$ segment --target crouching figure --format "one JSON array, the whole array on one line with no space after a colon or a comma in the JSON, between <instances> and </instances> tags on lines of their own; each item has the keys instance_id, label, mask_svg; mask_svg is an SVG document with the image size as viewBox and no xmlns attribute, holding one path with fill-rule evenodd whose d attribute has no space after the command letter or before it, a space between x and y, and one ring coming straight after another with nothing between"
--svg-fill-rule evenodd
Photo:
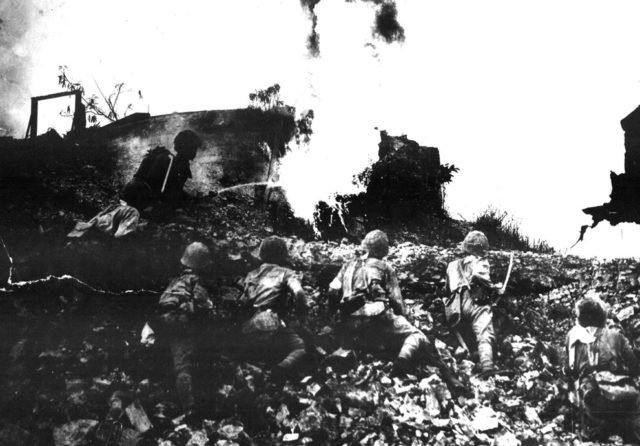
<instances>
[{"instance_id":1,"label":"crouching figure","mask_svg":"<svg viewBox=\"0 0 640 446\"><path fill-rule=\"evenodd\" d=\"M249 309L251 318L242 324L243 343L251 354L256 354L264 358L277 358L278 362L273 369L272 377L278 379L294 374L306 354L306 347L302 338L291 328L286 326L285 319L291 307L304 314L308 308L307 297L295 272L286 266L288 262L288 250L284 240L274 235L262 241L259 251L260 259L264 262L260 267L248 273L244 281L244 290L239 303ZM288 297L293 296L293 301Z\"/></svg>"},{"instance_id":2,"label":"crouching figure","mask_svg":"<svg viewBox=\"0 0 640 446\"><path fill-rule=\"evenodd\" d=\"M462 328L473 333L477 346L479 362L478 368L481 374L490 374L495 371L493 349L495 340L491 302L491 293L493 289L501 294L500 285L492 283L490 277L490 264L486 257L489 246L487 237L481 231L471 231L460 245L466 257L450 262L447 268L447 287L450 294L445 303L445 314L447 322L453 329Z\"/></svg>"},{"instance_id":3,"label":"crouching figure","mask_svg":"<svg viewBox=\"0 0 640 446\"><path fill-rule=\"evenodd\" d=\"M339 309L341 321L340 326L343 335L365 348L370 346L383 345L398 352L394 364L393 374L401 375L412 370L418 360L423 360L429 364L438 368L443 378L454 392L464 391L464 386L453 374L440 357L438 352L425 334L406 319L403 300L395 271L383 258L388 254L389 246L387 235L379 230L374 230L366 235L362 243L365 255L350 261L343 265L339 273L331 283L330 288Z\"/></svg>"},{"instance_id":4,"label":"crouching figure","mask_svg":"<svg viewBox=\"0 0 640 446\"><path fill-rule=\"evenodd\" d=\"M195 242L186 247L181 260L184 270L180 276L172 280L160 297L157 325L161 339L169 346L176 378L176 386L181 405L187 418L195 417L195 401L193 379L197 342L202 329L207 322L213 311L213 305L202 277L211 265L210 251L205 245L199 242Z\"/></svg>"},{"instance_id":5,"label":"crouching figure","mask_svg":"<svg viewBox=\"0 0 640 446\"><path fill-rule=\"evenodd\" d=\"M622 435L628 443L640 444L640 395L633 380L638 374L638 362L628 341L623 334L616 329L606 327L607 311L604 303L598 297L587 297L576 304L577 323L568 333L566 341L567 364L564 370L571 379L572 399L582 413L582 432L593 441L605 440L612 434Z\"/></svg>"}]
</instances>

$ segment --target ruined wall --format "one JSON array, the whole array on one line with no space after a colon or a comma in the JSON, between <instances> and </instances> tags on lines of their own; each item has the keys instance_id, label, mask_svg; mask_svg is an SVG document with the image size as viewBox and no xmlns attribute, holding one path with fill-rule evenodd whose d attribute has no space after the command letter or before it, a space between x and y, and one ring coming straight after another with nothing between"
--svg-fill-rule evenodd
<instances>
[{"instance_id":1,"label":"ruined wall","mask_svg":"<svg viewBox=\"0 0 640 446\"><path fill-rule=\"evenodd\" d=\"M176 134L185 129L191 129L203 137L204 146L190 166L194 177L185 187L189 190L204 193L218 188L241 183L268 180L273 162L271 152L282 153L284 144L292 138L295 125L292 116L275 111L266 112L255 109L237 109L232 110L202 111L170 114L151 117L145 114L137 114L98 129L90 129L84 139L104 145L115 154L114 186L122 185L133 176L147 150L159 145L173 150L173 140Z\"/></svg>"},{"instance_id":2,"label":"ruined wall","mask_svg":"<svg viewBox=\"0 0 640 446\"><path fill-rule=\"evenodd\" d=\"M315 218L315 228L328 238L339 238L345 236L360 237L364 235L367 227L381 227L390 220L401 221L407 223L424 221L426 217L445 217L443 191L444 183L448 182L456 167L441 166L439 148L423 146L405 135L393 136L381 130L378 154L379 159L355 177L355 181L365 187L364 191L357 194L343 195L336 196L337 208L320 201L316 207Z\"/></svg>"},{"instance_id":3,"label":"ruined wall","mask_svg":"<svg viewBox=\"0 0 640 446\"><path fill-rule=\"evenodd\" d=\"M640 106L621 121L621 125L625 133L625 174L633 176L640 176Z\"/></svg>"},{"instance_id":4,"label":"ruined wall","mask_svg":"<svg viewBox=\"0 0 640 446\"><path fill-rule=\"evenodd\" d=\"M625 134L625 172L620 174L610 173L612 188L609 202L602 205L584 209L583 211L593 217L593 227L604 219L615 225L622 222L631 222L640 223L640 107L638 107L620 122Z\"/></svg>"}]
</instances>

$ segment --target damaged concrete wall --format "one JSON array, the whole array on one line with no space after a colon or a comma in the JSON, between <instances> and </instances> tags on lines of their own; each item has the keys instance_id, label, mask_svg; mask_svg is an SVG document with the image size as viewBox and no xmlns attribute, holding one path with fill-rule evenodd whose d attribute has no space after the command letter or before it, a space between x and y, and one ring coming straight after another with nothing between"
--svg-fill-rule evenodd
<instances>
[{"instance_id":1,"label":"damaged concrete wall","mask_svg":"<svg viewBox=\"0 0 640 446\"><path fill-rule=\"evenodd\" d=\"M173 151L173 140L176 134L185 129L191 129L203 137L204 146L190 166L194 177L185 187L189 190L203 193L230 185L258 181L267 181L271 174L274 161L270 153L275 153L275 157L284 152L284 146L293 136L295 124L292 116L278 111L265 111L254 109L235 109L178 113L156 116L137 114L103 127L89 130L83 139L96 142L113 151L115 158L114 182L116 186L123 184L133 176L147 150L160 145Z\"/></svg>"}]
</instances>

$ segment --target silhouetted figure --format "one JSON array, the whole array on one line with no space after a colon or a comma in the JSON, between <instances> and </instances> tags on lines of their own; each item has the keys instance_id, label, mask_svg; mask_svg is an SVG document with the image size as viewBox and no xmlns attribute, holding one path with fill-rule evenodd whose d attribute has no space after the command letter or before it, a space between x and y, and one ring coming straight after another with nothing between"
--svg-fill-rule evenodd
<instances>
[{"instance_id":1,"label":"silhouetted figure","mask_svg":"<svg viewBox=\"0 0 640 446\"><path fill-rule=\"evenodd\" d=\"M192 175L190 168L190 162L195 158L197 151L203 144L202 139L194 132L190 130L184 130L175 137L174 142L175 155L163 147L157 147L148 151L131 181L124 186L120 193L120 197L128 204L140 210L159 203L163 203L165 207L174 208L187 196L183 189L185 183Z\"/></svg>"}]
</instances>

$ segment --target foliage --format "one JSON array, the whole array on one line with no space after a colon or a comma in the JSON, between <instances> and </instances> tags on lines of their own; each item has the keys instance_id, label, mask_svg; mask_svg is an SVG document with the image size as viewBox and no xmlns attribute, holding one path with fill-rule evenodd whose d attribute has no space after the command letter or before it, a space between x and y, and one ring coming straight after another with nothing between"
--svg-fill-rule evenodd
<instances>
[{"instance_id":1,"label":"foliage","mask_svg":"<svg viewBox=\"0 0 640 446\"><path fill-rule=\"evenodd\" d=\"M122 105L119 101L124 93L128 93L131 91L124 89L125 83L115 83L113 92L106 96L96 82L96 87L101 96L95 94L87 95L84 87L80 82L74 81L69 77L68 70L68 66L59 66L58 83L60 86L70 91L81 91L82 100L86 110L87 120L90 124L99 125L99 119L103 118L111 122L116 121L124 117L132 108L131 102L122 109ZM69 107L66 112L60 114L67 117L72 115ZM137 93L141 96L141 92Z\"/></svg>"},{"instance_id":2,"label":"foliage","mask_svg":"<svg viewBox=\"0 0 640 446\"><path fill-rule=\"evenodd\" d=\"M451 182L453 178L454 173L459 172L459 168L452 164L445 163L445 164L440 165L438 174L438 178L439 182L443 185Z\"/></svg>"},{"instance_id":3,"label":"foliage","mask_svg":"<svg viewBox=\"0 0 640 446\"><path fill-rule=\"evenodd\" d=\"M285 104L280 95L281 86L277 83L264 89L259 89L249 94L249 98L250 102L249 109L259 110L263 112L277 111L293 117L297 114L295 107ZM301 142L308 143L313 132L312 127L312 123L314 118L314 114L313 110L307 110L301 113L299 119L295 120L295 128L294 135L296 143L300 144Z\"/></svg>"},{"instance_id":4,"label":"foliage","mask_svg":"<svg viewBox=\"0 0 640 446\"><path fill-rule=\"evenodd\" d=\"M256 108L265 111L284 107L293 108L284 104L280 97L280 85L277 83L264 89L258 89L248 95L251 102L249 108Z\"/></svg>"},{"instance_id":5,"label":"foliage","mask_svg":"<svg viewBox=\"0 0 640 446\"><path fill-rule=\"evenodd\" d=\"M491 246L503 249L515 249L525 251L532 251L546 253L553 253L554 249L545 241L529 238L521 233L518 223L508 216L506 212L500 211L494 207L490 206L476 217L471 223L473 229L479 230L485 233L489 239Z\"/></svg>"},{"instance_id":6,"label":"foliage","mask_svg":"<svg viewBox=\"0 0 640 446\"><path fill-rule=\"evenodd\" d=\"M313 134L312 124L314 117L314 111L310 109L302 113L300 118L296 122L296 132L295 137L298 144L302 143L300 142L308 143L310 139L310 135Z\"/></svg>"}]
</instances>

